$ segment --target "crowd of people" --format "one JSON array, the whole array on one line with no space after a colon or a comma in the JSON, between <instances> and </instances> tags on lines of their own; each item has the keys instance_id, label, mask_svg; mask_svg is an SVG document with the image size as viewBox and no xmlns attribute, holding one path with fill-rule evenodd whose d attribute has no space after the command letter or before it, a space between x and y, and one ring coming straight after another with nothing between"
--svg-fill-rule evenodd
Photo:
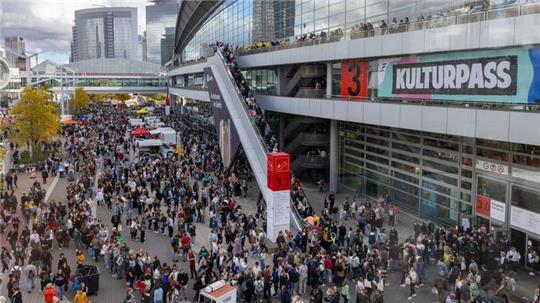
<instances>
[{"instance_id":1,"label":"crowd of people","mask_svg":"<svg viewBox=\"0 0 540 303\"><path fill-rule=\"evenodd\" d=\"M197 299L201 289L220 279L236 287L240 302L275 300L285 303L316 302L348 302L354 298L359 302L384 302L388 275L396 272L409 300L415 300L417 288L428 287L437 302L507 302L516 287L515 272L521 259L526 257L538 270L538 257L532 249L529 256L521 256L505 237L483 227L446 229L429 222L414 222L411 235L400 235L396 227L399 208L383 196L377 201L348 199L337 202L334 193L329 193L318 215L301 192L300 181L293 179L292 195L297 208L306 220L303 230L296 232L282 230L272 246L266 245L265 201L258 201L256 213L246 213L237 201L248 193L247 166L241 161L228 170L221 161L218 143L210 124L195 125L183 115L174 113L168 116L157 110L163 122L178 131L185 152L171 158L139 155L135 139L130 136L128 118L133 111L100 105L90 107L88 125L65 126L59 140L52 145L52 157L67 163L76 173L76 179L68 184L66 201L47 201L40 180L35 180L26 193L19 198L12 191L2 196L2 249L0 256L2 271L7 274L7 299L14 303L22 303L22 291L34 292L35 287L42 291L45 302L61 302L68 290L75 290L74 303L88 303L89 287L77 279L77 270L89 264L99 265L109 275L126 283L125 302L177 302ZM145 242L151 233L168 245L170 258L157 258L151 249L130 249L128 241ZM234 58L225 44L221 46L238 85L244 80L236 72ZM261 117L269 150L279 148ZM264 116L253 99L250 108L256 116ZM55 263L51 251L68 252L75 248L75 253L60 254ZM107 221L98 219L98 208L110 215ZM245 86L242 93L246 99L250 98L249 88ZM428 269L435 269L435 275L427 275Z\"/></svg>"},{"instance_id":2,"label":"crowd of people","mask_svg":"<svg viewBox=\"0 0 540 303\"><path fill-rule=\"evenodd\" d=\"M304 253L309 242L311 257L315 257L311 269L321 263L322 272L320 282L339 281L335 284L340 287L345 276L356 280L360 298L366 284L373 286L367 297L378 298L384 292L384 277L387 270L401 272L401 286L410 288L409 301L416 296L415 288L424 285L426 265L436 263L437 275L434 279L432 292L441 302L468 301L486 302L498 300L508 302L510 293L516 288L515 271L521 257L505 236L500 237L481 226L477 228L456 228L447 230L443 227L437 227L432 223L414 223L414 234L402 241L398 241L397 232L393 227L387 232L383 226L384 216L388 216L390 225L394 225L399 208L384 203L385 199L373 205L368 201L360 204L346 200L341 207L335 207L334 195L331 193L321 215L315 215L309 203L302 205L302 200L293 200L300 213L307 217L314 218L311 225L306 225L305 230L295 236L292 241L278 241L283 250L283 258L288 251L300 248ZM232 74L250 109L255 111L254 118L266 124L249 92L249 88L243 86L243 79L235 62L235 58L227 45L217 43L224 53ZM351 258L355 256L360 260L359 276L349 276L352 270ZM267 130L260 129L270 143L277 151L277 143ZM528 256L534 260L533 269L538 267L538 258L533 248ZM345 223L350 217L355 221L356 230L351 227L347 229ZM342 256L343 269L338 271L335 267ZM497 286L495 293L489 291L490 283ZM284 266L297 266L301 264L293 261ZM309 278L317 275L316 270L309 272ZM306 265L310 260L309 256L304 259ZM310 286L317 285L312 279ZM299 183L293 181L293 184L299 187ZM368 243L362 243L366 237Z\"/></svg>"}]
</instances>

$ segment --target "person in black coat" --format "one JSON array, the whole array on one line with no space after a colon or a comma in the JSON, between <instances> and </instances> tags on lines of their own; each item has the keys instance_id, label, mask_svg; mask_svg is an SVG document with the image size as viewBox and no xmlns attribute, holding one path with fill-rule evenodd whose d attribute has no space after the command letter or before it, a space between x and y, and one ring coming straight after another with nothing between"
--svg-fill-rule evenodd
<instances>
[{"instance_id":1,"label":"person in black coat","mask_svg":"<svg viewBox=\"0 0 540 303\"><path fill-rule=\"evenodd\" d=\"M21 294L20 290L18 286L14 286L16 287L13 287L13 293L10 297L12 303L23 303L22 296L22 292Z\"/></svg>"}]
</instances>

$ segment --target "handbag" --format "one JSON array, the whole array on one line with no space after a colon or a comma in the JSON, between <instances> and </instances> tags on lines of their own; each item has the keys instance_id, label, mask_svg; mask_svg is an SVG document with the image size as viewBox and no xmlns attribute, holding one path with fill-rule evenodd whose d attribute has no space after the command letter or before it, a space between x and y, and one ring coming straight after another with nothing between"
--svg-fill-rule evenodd
<instances>
[{"instance_id":1,"label":"handbag","mask_svg":"<svg viewBox=\"0 0 540 303\"><path fill-rule=\"evenodd\" d=\"M435 287L433 287L431 291L432 294L437 295L439 294L437 293L439 293L437 288Z\"/></svg>"},{"instance_id":2,"label":"handbag","mask_svg":"<svg viewBox=\"0 0 540 303\"><path fill-rule=\"evenodd\" d=\"M119 224L117 228L118 233L119 232L122 232L122 225Z\"/></svg>"}]
</instances>

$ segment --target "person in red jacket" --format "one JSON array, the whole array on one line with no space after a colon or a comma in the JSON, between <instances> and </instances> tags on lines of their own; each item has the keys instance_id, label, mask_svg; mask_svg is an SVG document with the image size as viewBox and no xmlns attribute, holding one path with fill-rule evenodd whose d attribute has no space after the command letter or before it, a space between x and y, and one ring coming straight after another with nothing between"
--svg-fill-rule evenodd
<instances>
[{"instance_id":1,"label":"person in red jacket","mask_svg":"<svg viewBox=\"0 0 540 303\"><path fill-rule=\"evenodd\" d=\"M191 249L189 249L188 256L189 263L191 275L191 278L197 278L196 259L195 255Z\"/></svg>"},{"instance_id":2,"label":"person in red jacket","mask_svg":"<svg viewBox=\"0 0 540 303\"><path fill-rule=\"evenodd\" d=\"M181 239L181 244L183 252L183 260L185 263L187 256L188 252L190 249L190 243L191 239L187 232L185 232Z\"/></svg>"},{"instance_id":3,"label":"person in red jacket","mask_svg":"<svg viewBox=\"0 0 540 303\"><path fill-rule=\"evenodd\" d=\"M324 260L324 269L325 267L324 274L324 279L327 283L331 283L332 281L332 276L334 265L333 259L329 256L325 256L327 257Z\"/></svg>"},{"instance_id":4,"label":"person in red jacket","mask_svg":"<svg viewBox=\"0 0 540 303\"><path fill-rule=\"evenodd\" d=\"M52 284L53 283L48 283L45 288L44 293L44 297L45 303L53 303L53 299L56 297L58 297L58 293L57 293Z\"/></svg>"}]
</instances>

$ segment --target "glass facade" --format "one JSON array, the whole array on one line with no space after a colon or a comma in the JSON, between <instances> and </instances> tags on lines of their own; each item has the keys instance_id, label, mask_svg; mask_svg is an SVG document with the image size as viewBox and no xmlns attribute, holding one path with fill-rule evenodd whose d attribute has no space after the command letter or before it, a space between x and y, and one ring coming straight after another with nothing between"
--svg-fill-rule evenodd
<instances>
[{"instance_id":1,"label":"glass facade","mask_svg":"<svg viewBox=\"0 0 540 303\"><path fill-rule=\"evenodd\" d=\"M477 194L507 204L510 210L510 204L535 213L540 213L540 166L540 148L536 146L517 144L415 131L341 122L339 134L340 157L339 162L339 178L341 186L359 195L366 194L373 197L388 195L392 201L416 216L447 225L456 225L460 218L471 217L475 212L474 207ZM506 167L507 174L483 169L477 164L487 162Z\"/></svg>"},{"instance_id":2,"label":"glass facade","mask_svg":"<svg viewBox=\"0 0 540 303\"><path fill-rule=\"evenodd\" d=\"M77 86L82 87L166 87L166 81L162 79L152 78L116 78L112 77L108 78L104 77L102 78L95 78L77 79Z\"/></svg>"},{"instance_id":3,"label":"glass facade","mask_svg":"<svg viewBox=\"0 0 540 303\"><path fill-rule=\"evenodd\" d=\"M133 60L142 59L137 57L137 8L96 8L94 9L86 9L75 11L75 26L72 28L73 32L72 53L71 57L74 62L88 59L101 58L125 58Z\"/></svg>"},{"instance_id":4,"label":"glass facade","mask_svg":"<svg viewBox=\"0 0 540 303\"><path fill-rule=\"evenodd\" d=\"M162 1L157 1L152 5L146 6L146 35L147 61L157 64L162 64L170 60L171 56L166 57L166 59L163 58L163 53L162 40L166 33L166 27L172 27L173 31L172 35L174 36L174 28L176 21L178 9L176 0L160 0ZM173 46L169 46L172 53ZM165 53L166 55L171 53Z\"/></svg>"},{"instance_id":5,"label":"glass facade","mask_svg":"<svg viewBox=\"0 0 540 303\"><path fill-rule=\"evenodd\" d=\"M206 82L203 73L194 73L196 74L192 74L180 75L172 77L171 80L172 81L171 86L179 88L185 88L189 89L202 90L206 89Z\"/></svg>"},{"instance_id":6,"label":"glass facade","mask_svg":"<svg viewBox=\"0 0 540 303\"><path fill-rule=\"evenodd\" d=\"M344 38L359 38L361 25L370 23L377 27L384 21L388 24L389 31L400 30L400 25L419 20L436 19L440 17L463 14L463 8L465 4L471 4L470 0L353 0L288 0L266 1L240 0L225 0L211 15L204 23L182 52L182 57L185 61L198 59L201 44L210 44L216 41L226 42L235 47L265 41L277 40L324 32L334 41ZM512 4L517 1L504 1L491 1L492 6ZM511 11L504 11L505 16L513 16ZM441 23L447 22L446 18L440 18ZM432 24L432 26L442 26L448 24ZM473 18L473 14L463 16ZM457 20L462 23L468 20ZM489 16L494 18L498 16Z\"/></svg>"},{"instance_id":7,"label":"glass facade","mask_svg":"<svg viewBox=\"0 0 540 303\"><path fill-rule=\"evenodd\" d=\"M132 44L133 36L138 34L132 31L131 24L131 17L118 17L113 19L114 25L114 58L121 58L128 59L129 57L130 51L129 47L136 46Z\"/></svg>"},{"instance_id":8,"label":"glass facade","mask_svg":"<svg viewBox=\"0 0 540 303\"><path fill-rule=\"evenodd\" d=\"M252 70L244 71L243 74L245 80L250 88L257 93L262 94L266 94L273 95L277 94L278 77L275 69L258 69L256 70Z\"/></svg>"}]
</instances>

